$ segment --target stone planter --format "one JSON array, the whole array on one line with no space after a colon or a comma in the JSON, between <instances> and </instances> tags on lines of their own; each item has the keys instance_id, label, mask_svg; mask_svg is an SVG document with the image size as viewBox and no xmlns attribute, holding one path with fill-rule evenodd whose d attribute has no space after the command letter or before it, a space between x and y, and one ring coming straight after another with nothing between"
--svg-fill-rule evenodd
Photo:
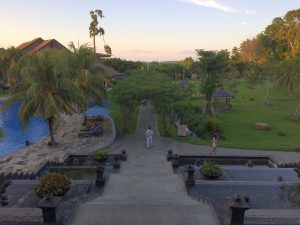
<instances>
[{"instance_id":1,"label":"stone planter","mask_svg":"<svg viewBox=\"0 0 300 225\"><path fill-rule=\"evenodd\" d=\"M107 160L108 158L108 156L105 157L100 159L93 158L92 156L92 159L98 162L103 162Z\"/></svg>"},{"instance_id":2,"label":"stone planter","mask_svg":"<svg viewBox=\"0 0 300 225\"><path fill-rule=\"evenodd\" d=\"M222 177L223 171L221 170L219 174L215 175L208 174L202 171L204 170L200 169L201 174L205 177L212 180L218 179L221 175Z\"/></svg>"}]
</instances>

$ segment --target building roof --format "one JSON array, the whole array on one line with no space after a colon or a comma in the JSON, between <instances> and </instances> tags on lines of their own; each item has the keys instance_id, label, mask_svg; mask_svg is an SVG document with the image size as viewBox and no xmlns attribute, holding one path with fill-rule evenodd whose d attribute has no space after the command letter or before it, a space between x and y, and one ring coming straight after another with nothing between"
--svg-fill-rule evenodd
<instances>
[{"instance_id":1,"label":"building roof","mask_svg":"<svg viewBox=\"0 0 300 225\"><path fill-rule=\"evenodd\" d=\"M112 79L120 79L123 75L124 74L116 70L101 63L99 63L98 66L100 68L104 70L104 71L107 75L109 77Z\"/></svg>"},{"instance_id":2,"label":"building roof","mask_svg":"<svg viewBox=\"0 0 300 225\"><path fill-rule=\"evenodd\" d=\"M25 42L15 48L27 55L31 55L41 50L48 48L56 49L60 49L64 50L69 51L68 49L56 40L55 39L43 40L43 39L39 37L40 38L36 38L28 42Z\"/></svg>"},{"instance_id":3,"label":"building roof","mask_svg":"<svg viewBox=\"0 0 300 225\"><path fill-rule=\"evenodd\" d=\"M112 56L104 53L96 53L97 56L101 58L108 58Z\"/></svg>"},{"instance_id":4,"label":"building roof","mask_svg":"<svg viewBox=\"0 0 300 225\"><path fill-rule=\"evenodd\" d=\"M231 94L227 92L223 89L218 89L220 90L216 90L213 95L214 98L233 98L235 97Z\"/></svg>"}]
</instances>

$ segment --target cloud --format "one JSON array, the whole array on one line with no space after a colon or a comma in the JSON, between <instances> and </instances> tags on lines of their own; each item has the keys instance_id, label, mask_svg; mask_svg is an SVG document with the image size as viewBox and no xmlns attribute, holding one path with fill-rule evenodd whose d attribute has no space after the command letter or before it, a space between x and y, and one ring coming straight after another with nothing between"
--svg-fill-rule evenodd
<instances>
[{"instance_id":1,"label":"cloud","mask_svg":"<svg viewBox=\"0 0 300 225\"><path fill-rule=\"evenodd\" d=\"M193 4L198 5L204 7L217 9L223 11L227 13L237 12L237 10L233 8L222 4L217 2L218 1L212 0L179 0L179 1Z\"/></svg>"},{"instance_id":2,"label":"cloud","mask_svg":"<svg viewBox=\"0 0 300 225\"><path fill-rule=\"evenodd\" d=\"M249 10L245 11L245 14L251 15L252 14L256 14L256 11L252 10Z\"/></svg>"},{"instance_id":3,"label":"cloud","mask_svg":"<svg viewBox=\"0 0 300 225\"><path fill-rule=\"evenodd\" d=\"M248 24L246 22L242 22L240 25L243 27L247 26Z\"/></svg>"}]
</instances>

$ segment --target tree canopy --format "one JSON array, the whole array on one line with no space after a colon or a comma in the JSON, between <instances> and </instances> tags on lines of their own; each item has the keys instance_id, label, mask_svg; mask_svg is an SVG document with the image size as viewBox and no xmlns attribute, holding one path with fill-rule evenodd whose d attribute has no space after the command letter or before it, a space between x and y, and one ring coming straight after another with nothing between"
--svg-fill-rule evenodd
<instances>
[{"instance_id":1,"label":"tree canopy","mask_svg":"<svg viewBox=\"0 0 300 225\"><path fill-rule=\"evenodd\" d=\"M21 69L23 80L14 84L9 91L9 103L12 103L16 101L21 101L21 104L18 115L21 121L25 123L28 123L30 117L34 115L42 115L49 125L50 134L52 143L55 143L53 132L53 125L54 119L59 117L61 113L72 114L76 112L81 112L87 108L87 100L79 89L70 78L70 71L65 63L67 59L67 54L64 52L52 50L45 50L45 51L37 53L28 58L26 65Z\"/></svg>"}]
</instances>

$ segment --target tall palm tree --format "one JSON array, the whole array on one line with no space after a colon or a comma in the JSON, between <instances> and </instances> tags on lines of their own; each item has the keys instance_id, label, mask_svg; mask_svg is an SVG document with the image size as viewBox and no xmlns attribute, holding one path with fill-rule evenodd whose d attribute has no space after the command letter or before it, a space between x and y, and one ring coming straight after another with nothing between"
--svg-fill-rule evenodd
<instances>
[{"instance_id":1,"label":"tall palm tree","mask_svg":"<svg viewBox=\"0 0 300 225\"><path fill-rule=\"evenodd\" d=\"M42 115L48 124L51 138L51 144L56 144L54 137L53 123L55 119L59 118L61 113L71 114L87 109L87 101L81 91L70 78L70 70L68 66L67 55L65 52L54 50L48 50L34 54L28 58L26 65L21 69L22 81L15 83L11 88L9 92L9 98L8 103L10 104L16 101L22 101L18 115L21 121L26 124L31 116L38 115Z\"/></svg>"},{"instance_id":2,"label":"tall palm tree","mask_svg":"<svg viewBox=\"0 0 300 225\"><path fill-rule=\"evenodd\" d=\"M99 58L98 58L93 49L88 46L88 44L84 44L76 48L73 42L68 45L73 53L68 56L70 56L69 60L71 71L72 79L77 87L79 87L84 94L88 98L94 98L99 103L106 93L106 88L108 81L107 77L105 73L102 68L98 66L100 62Z\"/></svg>"}]
</instances>

